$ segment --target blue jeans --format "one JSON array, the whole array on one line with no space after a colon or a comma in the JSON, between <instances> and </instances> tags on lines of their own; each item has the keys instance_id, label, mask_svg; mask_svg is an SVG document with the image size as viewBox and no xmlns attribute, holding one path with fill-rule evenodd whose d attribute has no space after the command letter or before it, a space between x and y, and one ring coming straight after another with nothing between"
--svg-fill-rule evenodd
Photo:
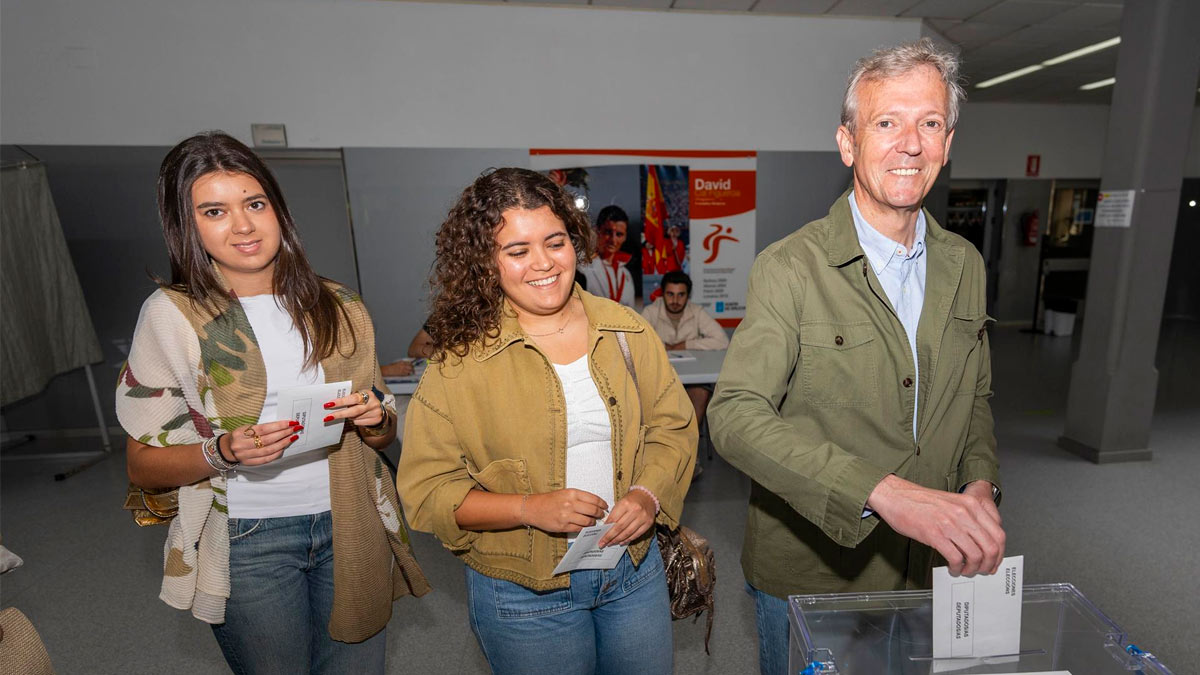
<instances>
[{"instance_id":1,"label":"blue jeans","mask_svg":"<svg viewBox=\"0 0 1200 675\"><path fill-rule=\"evenodd\" d=\"M746 590L755 599L756 619L759 647L759 659L760 675L786 675L788 668L789 632L789 622L787 614L787 601L761 591L747 583Z\"/></svg>"},{"instance_id":2,"label":"blue jeans","mask_svg":"<svg viewBox=\"0 0 1200 675\"><path fill-rule=\"evenodd\" d=\"M212 627L229 667L237 674L383 673L387 638L384 630L362 643L351 644L334 641L327 630L333 602L333 557L331 512L275 519L229 519L231 595L226 604L226 622Z\"/></svg>"},{"instance_id":3,"label":"blue jeans","mask_svg":"<svg viewBox=\"0 0 1200 675\"><path fill-rule=\"evenodd\" d=\"M540 592L466 568L468 603L471 627L495 675L609 675L667 675L673 671L672 634L668 592L659 549L654 539L641 567L635 568L628 553L612 570L582 570L570 573L570 588Z\"/></svg>"}]
</instances>

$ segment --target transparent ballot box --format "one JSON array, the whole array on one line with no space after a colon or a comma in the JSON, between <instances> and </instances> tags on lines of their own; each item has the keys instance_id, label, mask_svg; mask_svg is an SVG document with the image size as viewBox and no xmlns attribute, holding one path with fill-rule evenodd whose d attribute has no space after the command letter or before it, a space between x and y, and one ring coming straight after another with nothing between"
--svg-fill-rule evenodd
<instances>
[{"instance_id":1,"label":"transparent ballot box","mask_svg":"<svg viewBox=\"0 0 1200 675\"><path fill-rule=\"evenodd\" d=\"M1067 671L1074 675L1125 674L1170 675L1171 671L1150 654L1139 649L1124 631L1083 596L1073 585L1064 583L1023 586L1020 654L982 659L964 658L932 659L932 590L790 596L788 600L790 628L789 675L908 675L942 673L960 675Z\"/></svg>"}]
</instances>

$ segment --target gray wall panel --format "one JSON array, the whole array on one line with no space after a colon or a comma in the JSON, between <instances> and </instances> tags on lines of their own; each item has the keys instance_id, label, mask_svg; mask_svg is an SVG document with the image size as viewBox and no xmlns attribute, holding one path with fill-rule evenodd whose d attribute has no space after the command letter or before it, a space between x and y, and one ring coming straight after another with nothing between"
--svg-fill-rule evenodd
<instances>
[{"instance_id":1,"label":"gray wall panel","mask_svg":"<svg viewBox=\"0 0 1200 675\"><path fill-rule=\"evenodd\" d=\"M843 165L836 151L823 152L759 152L757 163L757 222L756 247L759 252L772 243L783 238L808 222L824 217L833 203L851 185L852 177L851 170Z\"/></svg>"},{"instance_id":2,"label":"gray wall panel","mask_svg":"<svg viewBox=\"0 0 1200 675\"><path fill-rule=\"evenodd\" d=\"M434 236L448 211L464 188L489 167L528 166L528 151L524 149L475 150L471 149L403 149L347 148L344 153L363 295L375 321L379 359L385 363L403 356L411 339L424 322L428 309L428 278L434 258Z\"/></svg>"},{"instance_id":3,"label":"gray wall panel","mask_svg":"<svg viewBox=\"0 0 1200 675\"><path fill-rule=\"evenodd\" d=\"M59 217L104 355L104 363L94 367L102 407L108 424L116 424L114 390L119 368L125 357L118 345L131 339L142 302L156 289L147 272L169 276L169 267L157 214L155 184L159 167L167 147L59 146L25 146L45 164ZM277 175L316 272L356 287L353 250L349 234L346 194L340 160L283 159L277 152L268 162ZM95 421L84 372L74 371L57 376L43 392L3 408L4 431L94 427Z\"/></svg>"}]
</instances>

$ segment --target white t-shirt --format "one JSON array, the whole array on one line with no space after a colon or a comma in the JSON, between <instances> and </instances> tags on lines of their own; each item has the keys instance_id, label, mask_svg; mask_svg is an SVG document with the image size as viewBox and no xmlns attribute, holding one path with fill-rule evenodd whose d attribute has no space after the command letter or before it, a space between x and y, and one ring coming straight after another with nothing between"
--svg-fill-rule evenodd
<instances>
[{"instance_id":1,"label":"white t-shirt","mask_svg":"<svg viewBox=\"0 0 1200 675\"><path fill-rule=\"evenodd\" d=\"M569 364L553 364L562 385L566 406L567 429L566 472L566 487L587 491L604 499L611 510L614 503L614 476L611 429L608 411L590 374L587 355Z\"/></svg>"},{"instance_id":2,"label":"white t-shirt","mask_svg":"<svg viewBox=\"0 0 1200 675\"><path fill-rule=\"evenodd\" d=\"M579 271L583 274L587 281L587 291L593 295L609 299L632 308L635 308L635 290L632 275L624 264L618 264L615 271L612 265L603 261L598 256L588 264L579 267Z\"/></svg>"},{"instance_id":3,"label":"white t-shirt","mask_svg":"<svg viewBox=\"0 0 1200 675\"><path fill-rule=\"evenodd\" d=\"M228 510L230 518L263 518L297 516L320 513L331 509L328 461L328 449L319 449L254 467L240 466L228 474ZM256 337L265 364L267 377L267 393L259 419L260 423L276 421L277 392L284 387L324 383L325 378L319 362L315 369L303 369L304 346L289 314L277 304L275 295L259 295L239 298Z\"/></svg>"}]
</instances>

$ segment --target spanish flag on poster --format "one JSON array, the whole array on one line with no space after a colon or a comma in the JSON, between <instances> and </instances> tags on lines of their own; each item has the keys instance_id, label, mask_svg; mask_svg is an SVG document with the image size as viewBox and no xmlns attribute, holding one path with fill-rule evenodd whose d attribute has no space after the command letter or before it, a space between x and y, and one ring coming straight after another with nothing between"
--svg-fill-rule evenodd
<instances>
[{"instance_id":1,"label":"spanish flag on poster","mask_svg":"<svg viewBox=\"0 0 1200 675\"><path fill-rule=\"evenodd\" d=\"M667 216L666 205L655 164L647 166L645 208L643 226L643 236L653 254L648 256L649 250L643 252L642 267L644 274L655 274L661 263L666 257L667 250L663 245L664 225Z\"/></svg>"}]
</instances>

